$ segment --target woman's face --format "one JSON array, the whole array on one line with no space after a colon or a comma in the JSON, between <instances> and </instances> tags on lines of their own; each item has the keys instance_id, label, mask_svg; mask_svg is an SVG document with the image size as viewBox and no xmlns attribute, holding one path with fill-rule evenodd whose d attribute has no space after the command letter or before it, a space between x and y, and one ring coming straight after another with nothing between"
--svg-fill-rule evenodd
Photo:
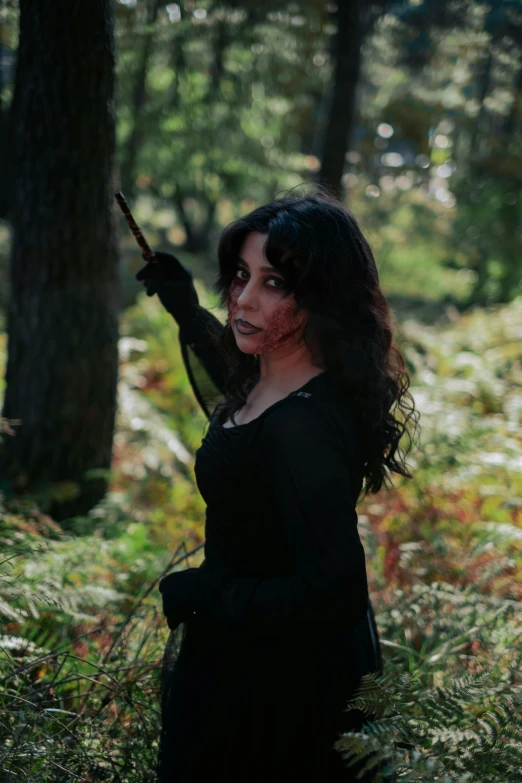
<instances>
[{"instance_id":1,"label":"woman's face","mask_svg":"<svg viewBox=\"0 0 522 783\"><path fill-rule=\"evenodd\" d=\"M284 279L274 266L269 264L263 252L263 247L268 235L257 232L250 232L246 237L242 246L235 278L230 287L227 299L229 318L239 349L245 353L260 354L272 352L278 349L299 342L307 320L307 313L303 310L295 313L296 303L293 295L284 296ZM241 333L238 320L246 321L253 326L258 327L258 331L248 334ZM250 328L245 324L245 329Z\"/></svg>"}]
</instances>

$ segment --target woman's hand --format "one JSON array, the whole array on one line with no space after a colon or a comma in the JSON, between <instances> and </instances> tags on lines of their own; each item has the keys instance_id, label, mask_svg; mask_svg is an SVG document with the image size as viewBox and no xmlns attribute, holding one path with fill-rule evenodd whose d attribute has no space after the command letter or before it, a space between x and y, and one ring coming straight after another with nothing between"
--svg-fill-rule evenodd
<instances>
[{"instance_id":1,"label":"woman's hand","mask_svg":"<svg viewBox=\"0 0 522 783\"><path fill-rule=\"evenodd\" d=\"M136 275L136 279L144 282L148 295L153 295L156 291L156 284L162 281L178 281L192 283L192 274L181 263L177 257L171 254L160 252L155 252L155 262L148 262Z\"/></svg>"},{"instance_id":2,"label":"woman's hand","mask_svg":"<svg viewBox=\"0 0 522 783\"><path fill-rule=\"evenodd\" d=\"M166 618L168 627L172 631L176 630L179 625L186 621L187 618L183 617L177 617L173 615L168 615Z\"/></svg>"},{"instance_id":3,"label":"woman's hand","mask_svg":"<svg viewBox=\"0 0 522 783\"><path fill-rule=\"evenodd\" d=\"M180 326L190 320L199 304L198 296L193 284L193 277L191 272L185 268L174 255L160 252L155 252L156 263L148 262L143 268L139 270L135 277L144 284L147 295L151 296L156 293L166 310L172 314Z\"/></svg>"},{"instance_id":4,"label":"woman's hand","mask_svg":"<svg viewBox=\"0 0 522 783\"><path fill-rule=\"evenodd\" d=\"M217 599L219 605L223 604L224 612L232 612L236 609L232 599L236 588L227 589L227 579L238 575L238 571L234 568L227 566L216 567L207 570L204 562L199 568L190 568L170 573L160 581L159 588L163 598L163 610L171 629L194 616L211 616ZM261 580L253 579L256 584Z\"/></svg>"},{"instance_id":5,"label":"woman's hand","mask_svg":"<svg viewBox=\"0 0 522 783\"><path fill-rule=\"evenodd\" d=\"M168 627L172 630L203 607L210 588L208 574L199 568L190 568L180 571L176 571L164 577L159 583L159 587L163 600L163 613L167 617Z\"/></svg>"}]
</instances>

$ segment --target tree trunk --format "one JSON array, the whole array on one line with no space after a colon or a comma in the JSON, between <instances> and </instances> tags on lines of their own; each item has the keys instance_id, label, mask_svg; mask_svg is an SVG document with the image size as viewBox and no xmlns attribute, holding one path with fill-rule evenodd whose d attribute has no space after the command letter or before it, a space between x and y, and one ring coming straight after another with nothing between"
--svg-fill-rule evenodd
<instances>
[{"instance_id":1,"label":"tree trunk","mask_svg":"<svg viewBox=\"0 0 522 783\"><path fill-rule=\"evenodd\" d=\"M469 156L470 160L477 160L480 156L480 139L489 135L484 132L484 121L487 115L487 110L485 104L485 100L490 90L493 64L492 41L488 49L486 57L483 63L479 66L477 78L479 86L479 94L478 99L480 106L478 117L474 119L472 126Z\"/></svg>"},{"instance_id":2,"label":"tree trunk","mask_svg":"<svg viewBox=\"0 0 522 783\"><path fill-rule=\"evenodd\" d=\"M513 80L513 101L509 113L503 122L502 133L510 140L516 135L522 112L522 67L519 68Z\"/></svg>"},{"instance_id":3,"label":"tree trunk","mask_svg":"<svg viewBox=\"0 0 522 783\"><path fill-rule=\"evenodd\" d=\"M9 146L10 142L9 135L9 124L10 118L6 87L13 81L12 75L14 71L15 54L7 45L3 39L0 43L0 170L1 174L0 185L0 219L6 219L10 210L13 189L11 156ZM9 25L9 12L7 12L7 25ZM3 27L0 23L0 32ZM8 34L4 37L8 40Z\"/></svg>"},{"instance_id":4,"label":"tree trunk","mask_svg":"<svg viewBox=\"0 0 522 783\"><path fill-rule=\"evenodd\" d=\"M43 493L52 500L49 510L58 520L88 511L106 493L106 478L87 476L87 470L106 471L110 466L115 413L118 363L118 267L112 203L112 182L115 140L113 94L114 85L113 0L58 0L43 4L20 0L20 38L12 113L16 183L12 213L13 242L10 270L11 289L8 310L8 356L3 417L20 421L12 435L4 435L0 453L0 488L7 493ZM76 485L79 495L65 497Z\"/></svg>"},{"instance_id":5,"label":"tree trunk","mask_svg":"<svg viewBox=\"0 0 522 783\"><path fill-rule=\"evenodd\" d=\"M361 37L359 0L347 0L338 3L336 12L337 28L334 45L335 66L334 71L332 96L323 144L322 166L319 175L319 182L325 185L335 194L339 196L342 190L342 178L346 153L354 131L355 107L356 93L360 70L360 59Z\"/></svg>"}]
</instances>

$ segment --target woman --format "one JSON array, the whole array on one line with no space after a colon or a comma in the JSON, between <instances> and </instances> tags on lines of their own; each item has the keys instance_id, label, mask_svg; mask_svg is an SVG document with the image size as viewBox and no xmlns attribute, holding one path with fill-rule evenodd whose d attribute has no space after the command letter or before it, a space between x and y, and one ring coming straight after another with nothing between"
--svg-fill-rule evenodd
<instances>
[{"instance_id":1,"label":"woman","mask_svg":"<svg viewBox=\"0 0 522 783\"><path fill-rule=\"evenodd\" d=\"M366 493L379 491L390 470L411 478L398 454L400 438L415 407L405 405L409 380L400 354L392 345L389 309L380 288L374 257L353 216L335 199L321 194L280 198L227 226L219 243L219 271L215 287L229 313L225 327L199 305L190 273L171 255L157 254L159 264L149 264L136 275L178 320L183 354L191 382L211 424L196 454L196 479L207 506L204 565L169 574L160 584L168 627L184 629L180 652L164 689L158 781L191 783L205 776L221 783L309 780L325 783L356 780L356 773L332 746L341 732L360 729L365 716L345 708L365 673L383 671L379 641L368 593L364 551L358 534L356 504L364 483ZM395 404L405 415L400 423L390 412ZM198 369L206 374L206 385L196 378Z\"/></svg>"}]
</instances>

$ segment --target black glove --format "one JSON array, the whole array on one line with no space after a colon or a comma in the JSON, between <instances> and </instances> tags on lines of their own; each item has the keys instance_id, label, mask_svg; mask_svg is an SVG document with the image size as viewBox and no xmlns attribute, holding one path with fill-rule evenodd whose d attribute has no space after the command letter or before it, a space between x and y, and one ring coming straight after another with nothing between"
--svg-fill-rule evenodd
<instances>
[{"instance_id":1,"label":"black glove","mask_svg":"<svg viewBox=\"0 0 522 783\"><path fill-rule=\"evenodd\" d=\"M234 588L230 591L224 591L228 577L233 577L238 575L236 570L228 566L223 566L206 570L205 560L199 568L189 568L169 574L160 581L159 588L163 598L163 612L167 618L169 628L173 629L190 618L212 615L212 605L225 615L229 604L230 617L237 611L238 602L234 600Z\"/></svg>"},{"instance_id":2,"label":"black glove","mask_svg":"<svg viewBox=\"0 0 522 783\"><path fill-rule=\"evenodd\" d=\"M180 616L169 615L165 618L167 619L167 624L170 630L173 631L182 623L187 621L188 617ZM195 616L195 612L194 614L193 616Z\"/></svg>"},{"instance_id":3,"label":"black glove","mask_svg":"<svg viewBox=\"0 0 522 783\"><path fill-rule=\"evenodd\" d=\"M155 256L158 262L148 262L136 275L136 280L143 281L148 297L157 293L165 309L172 314L180 326L191 321L197 311L199 304L198 296L194 286L192 273L184 267L174 255L156 251Z\"/></svg>"},{"instance_id":4,"label":"black glove","mask_svg":"<svg viewBox=\"0 0 522 783\"><path fill-rule=\"evenodd\" d=\"M180 622L184 622L204 607L211 588L211 584L208 573L198 568L190 568L170 573L159 582L159 589L162 594L163 602L163 612L167 619L169 627L172 631Z\"/></svg>"}]
</instances>

